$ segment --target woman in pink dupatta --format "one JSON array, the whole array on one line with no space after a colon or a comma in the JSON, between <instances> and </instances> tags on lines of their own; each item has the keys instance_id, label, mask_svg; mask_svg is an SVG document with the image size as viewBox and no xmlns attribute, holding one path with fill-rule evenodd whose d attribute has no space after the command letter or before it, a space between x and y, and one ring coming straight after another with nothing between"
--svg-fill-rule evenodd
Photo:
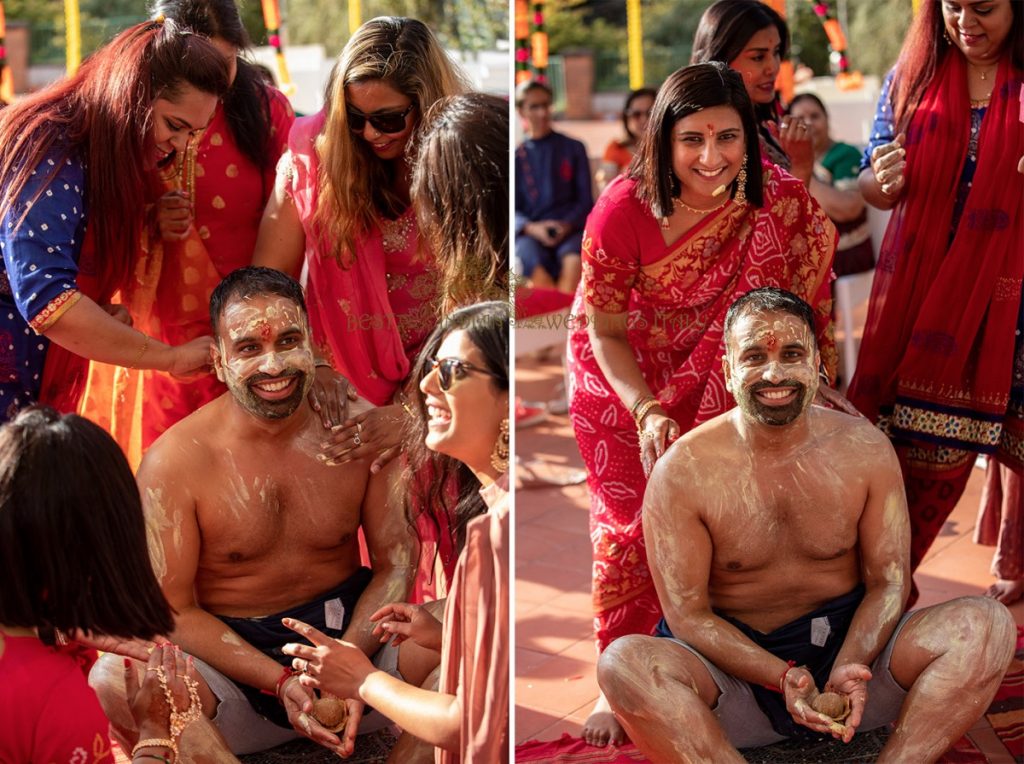
<instances>
[{"instance_id":1,"label":"woman in pink dupatta","mask_svg":"<svg viewBox=\"0 0 1024 764\"><path fill-rule=\"evenodd\" d=\"M278 170L278 179L262 223L253 262L298 275L304 262L308 269L307 296L311 326L325 368L332 367L378 409L345 422L332 436L334 447L326 456L339 462L394 453L399 440L401 407L396 397L426 336L437 323L437 278L430 252L421 243L409 195L411 168L405 151L424 113L437 99L464 91L462 78L430 30L421 22L411 18L381 17L364 23L347 42L328 82L325 107L317 114L296 120ZM324 370L317 377L330 379L333 375Z\"/></svg>"},{"instance_id":2,"label":"woman in pink dupatta","mask_svg":"<svg viewBox=\"0 0 1024 764\"><path fill-rule=\"evenodd\" d=\"M641 506L648 473L674 437L734 406L722 375L724 313L737 297L760 286L778 286L798 294L814 308L825 375L834 380L836 356L830 325L830 282L836 230L799 181L760 157L755 117L741 77L722 63L712 62L684 68L671 75L660 89L648 127L629 172L609 185L588 219L583 246L584 276L572 313L580 320L570 334L571 418L587 471L591 502L591 537L594 549L593 586L596 634L599 651L621 635L650 632L662 614L648 568L641 523ZM622 740L622 731L601 698L584 728L584 738L594 746Z\"/></svg>"},{"instance_id":3,"label":"woman in pink dupatta","mask_svg":"<svg viewBox=\"0 0 1024 764\"><path fill-rule=\"evenodd\" d=\"M307 304L312 332L319 354L316 387L336 384L337 374L377 408L348 420L336 414L321 457L338 464L357 459L371 459L374 473L400 450L403 386L422 343L439 319L439 274L429 247L420 239L416 214L410 203L412 168L406 149L426 112L436 100L463 92L463 79L430 30L420 20L383 16L364 23L347 42L328 82L325 107L317 114L295 120L258 237L253 263L279 269L298 277L304 263L307 269ZM450 576L455 558L444 532L437 539ZM431 592L419 579L417 597Z\"/></svg>"},{"instance_id":4,"label":"woman in pink dupatta","mask_svg":"<svg viewBox=\"0 0 1024 764\"><path fill-rule=\"evenodd\" d=\"M408 732L391 753L391 761L419 761L423 745L434 746L436 763L501 764L508 761L509 665L508 619L509 551L508 455L509 379L509 303L487 302L463 308L448 316L427 340L413 374L420 386L411 403L414 413L408 446L417 462L432 454L435 480L428 495L444 492L450 483L461 496L454 515L458 535L465 538L441 624L428 608L393 602L370 616L377 624L376 635L403 643L399 657L406 683L376 669L358 647L328 637L304 623L285 618L284 623L316 646L291 643L284 647L304 685L324 689L340 697L360 697ZM420 687L436 664L439 651L441 664L438 692Z\"/></svg>"}]
</instances>

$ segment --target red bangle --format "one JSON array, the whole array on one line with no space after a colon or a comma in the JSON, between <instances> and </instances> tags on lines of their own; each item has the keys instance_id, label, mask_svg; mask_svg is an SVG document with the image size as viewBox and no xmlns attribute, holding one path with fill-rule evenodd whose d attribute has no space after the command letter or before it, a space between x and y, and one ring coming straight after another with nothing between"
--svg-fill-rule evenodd
<instances>
[{"instance_id":1,"label":"red bangle","mask_svg":"<svg viewBox=\"0 0 1024 764\"><path fill-rule=\"evenodd\" d=\"M281 674L277 681L273 692L266 689L261 689L260 692L267 695L271 695L275 697L280 701L280 694L282 686L289 678L298 673L288 666L284 666Z\"/></svg>"},{"instance_id":2,"label":"red bangle","mask_svg":"<svg viewBox=\"0 0 1024 764\"><path fill-rule=\"evenodd\" d=\"M789 660L787 663L787 667L781 675L777 685L761 685L766 689L780 694L784 694L784 684L786 676L790 670L796 667L796 660Z\"/></svg>"}]
</instances>

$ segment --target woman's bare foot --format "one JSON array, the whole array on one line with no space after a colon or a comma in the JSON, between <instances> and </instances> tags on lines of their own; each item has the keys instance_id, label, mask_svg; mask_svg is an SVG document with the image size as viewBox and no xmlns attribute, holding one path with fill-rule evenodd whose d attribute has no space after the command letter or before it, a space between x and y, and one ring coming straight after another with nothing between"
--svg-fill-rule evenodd
<instances>
[{"instance_id":1,"label":"woman's bare foot","mask_svg":"<svg viewBox=\"0 0 1024 764\"><path fill-rule=\"evenodd\" d=\"M605 696L601 693L583 728L582 737L589 745L601 747L611 744L620 745L626 741L626 736L622 727L616 719Z\"/></svg>"},{"instance_id":2,"label":"woman's bare foot","mask_svg":"<svg viewBox=\"0 0 1024 764\"><path fill-rule=\"evenodd\" d=\"M997 579L997 581L986 590L984 594L987 597L993 598L1005 605L1011 605L1024 597L1024 579L1011 580Z\"/></svg>"}]
</instances>

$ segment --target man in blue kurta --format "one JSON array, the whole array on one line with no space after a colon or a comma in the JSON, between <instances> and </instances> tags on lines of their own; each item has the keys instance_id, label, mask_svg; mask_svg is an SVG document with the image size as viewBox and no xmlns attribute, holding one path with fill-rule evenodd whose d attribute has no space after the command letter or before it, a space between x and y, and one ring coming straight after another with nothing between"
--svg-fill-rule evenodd
<instances>
[{"instance_id":1,"label":"man in blue kurta","mask_svg":"<svg viewBox=\"0 0 1024 764\"><path fill-rule=\"evenodd\" d=\"M538 80L521 83L516 92L516 106L529 136L516 150L516 183L515 246L518 273L538 287L557 288L563 292L574 293L581 276L581 249L584 224L593 204L592 186L589 160L583 143L552 130L552 90Z\"/></svg>"}]
</instances>

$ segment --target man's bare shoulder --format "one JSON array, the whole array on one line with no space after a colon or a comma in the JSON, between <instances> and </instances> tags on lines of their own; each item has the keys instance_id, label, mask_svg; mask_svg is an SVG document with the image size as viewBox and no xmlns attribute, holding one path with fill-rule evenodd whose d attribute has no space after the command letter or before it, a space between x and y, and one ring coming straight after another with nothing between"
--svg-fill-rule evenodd
<instances>
[{"instance_id":1,"label":"man's bare shoulder","mask_svg":"<svg viewBox=\"0 0 1024 764\"><path fill-rule=\"evenodd\" d=\"M174 471L208 466L214 457L217 444L216 432L223 400L221 396L174 424L157 439L148 450L139 470L140 480L163 476Z\"/></svg>"},{"instance_id":2,"label":"man's bare shoulder","mask_svg":"<svg viewBox=\"0 0 1024 764\"><path fill-rule=\"evenodd\" d=\"M695 474L705 472L709 464L721 465L738 458L743 451L739 447L738 433L731 412L727 412L693 428L675 441L656 464L650 480L671 483L690 480Z\"/></svg>"},{"instance_id":3,"label":"man's bare shoulder","mask_svg":"<svg viewBox=\"0 0 1024 764\"><path fill-rule=\"evenodd\" d=\"M830 448L839 449L843 451L854 450L867 462L873 465L879 461L888 462L895 453L887 436L866 418L853 416L841 411L813 405L807 412L811 416L816 436L825 442Z\"/></svg>"}]
</instances>

